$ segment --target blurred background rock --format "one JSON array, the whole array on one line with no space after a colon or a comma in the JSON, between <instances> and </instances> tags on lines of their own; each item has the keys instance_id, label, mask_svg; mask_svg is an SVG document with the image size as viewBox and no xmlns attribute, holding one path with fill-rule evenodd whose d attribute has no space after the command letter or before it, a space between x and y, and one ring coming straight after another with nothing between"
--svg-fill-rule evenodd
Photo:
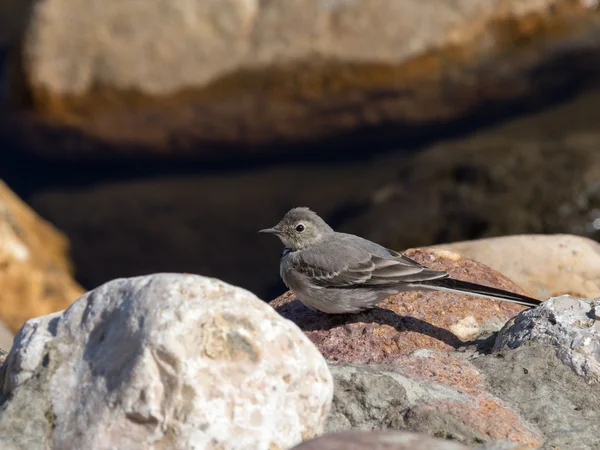
<instances>
[{"instance_id":1,"label":"blurred background rock","mask_svg":"<svg viewBox=\"0 0 600 450\"><path fill-rule=\"evenodd\" d=\"M357 233L395 249L518 233L572 233L600 241L600 94L597 81L600 70L600 14L597 0L292 0L284 2L251 0L208 1L58 0L30 1L0 0L0 176L16 194L69 238L76 279L87 290L114 278L164 271L189 272L216 277L251 290L268 300L284 291L278 275L279 243L256 235L257 229L272 225L292 206L310 206L341 231Z\"/></svg>"}]
</instances>

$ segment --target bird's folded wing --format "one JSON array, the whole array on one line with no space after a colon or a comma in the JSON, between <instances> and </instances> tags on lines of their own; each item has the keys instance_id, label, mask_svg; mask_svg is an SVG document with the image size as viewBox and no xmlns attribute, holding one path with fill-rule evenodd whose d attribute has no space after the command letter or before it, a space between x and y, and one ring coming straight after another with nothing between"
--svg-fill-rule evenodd
<instances>
[{"instance_id":1,"label":"bird's folded wing","mask_svg":"<svg viewBox=\"0 0 600 450\"><path fill-rule=\"evenodd\" d=\"M447 273L428 269L416 262L398 253L390 251L390 257L382 257L365 251L358 254L354 253L352 261L346 261L340 264L329 264L325 261L301 259L297 260L295 264L296 269L310 278L314 284L326 287L349 288L357 286L366 286L379 287L392 286L402 283L408 283L447 277Z\"/></svg>"}]
</instances>

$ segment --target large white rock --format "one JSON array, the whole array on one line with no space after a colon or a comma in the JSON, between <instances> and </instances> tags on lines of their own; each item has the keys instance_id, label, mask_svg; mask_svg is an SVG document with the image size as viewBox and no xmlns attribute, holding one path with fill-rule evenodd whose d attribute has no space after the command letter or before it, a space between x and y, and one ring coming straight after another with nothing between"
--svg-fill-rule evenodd
<instances>
[{"instance_id":1,"label":"large white rock","mask_svg":"<svg viewBox=\"0 0 600 450\"><path fill-rule=\"evenodd\" d=\"M0 444L3 448L66 449L285 449L320 432L326 420L332 398L333 382L324 358L299 329L249 292L214 279L194 275L156 274L137 278L114 280L84 295L65 311L28 321L19 332L6 362L2 393L12 395L0 408Z\"/></svg>"}]
</instances>

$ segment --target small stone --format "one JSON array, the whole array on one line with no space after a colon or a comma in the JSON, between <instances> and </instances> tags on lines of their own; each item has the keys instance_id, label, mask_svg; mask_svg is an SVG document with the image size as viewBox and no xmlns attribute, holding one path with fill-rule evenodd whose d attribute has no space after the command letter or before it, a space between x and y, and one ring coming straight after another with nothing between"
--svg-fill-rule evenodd
<instances>
[{"instance_id":1,"label":"small stone","mask_svg":"<svg viewBox=\"0 0 600 450\"><path fill-rule=\"evenodd\" d=\"M450 330L462 340L469 340L475 337L479 334L480 330L479 324L473 316L467 316L454 324L450 326Z\"/></svg>"},{"instance_id":2,"label":"small stone","mask_svg":"<svg viewBox=\"0 0 600 450\"><path fill-rule=\"evenodd\" d=\"M509 405L501 399L487 392L485 377L465 358L452 354L429 350L426 355L416 352L398 359L395 364L383 365L370 365L329 363L335 382L334 400L326 431L333 432L398 428L424 433L430 436L453 436L461 443L471 445L481 442L492 442L506 440L534 446L538 445L543 438L539 432L529 424Z\"/></svg>"}]
</instances>

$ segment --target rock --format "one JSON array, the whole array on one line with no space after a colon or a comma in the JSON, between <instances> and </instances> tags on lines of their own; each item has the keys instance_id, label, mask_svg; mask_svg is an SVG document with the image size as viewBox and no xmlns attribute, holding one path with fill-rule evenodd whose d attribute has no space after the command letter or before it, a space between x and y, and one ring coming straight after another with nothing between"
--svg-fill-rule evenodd
<instances>
[{"instance_id":1,"label":"rock","mask_svg":"<svg viewBox=\"0 0 600 450\"><path fill-rule=\"evenodd\" d=\"M431 436L448 438L466 444L507 440L533 446L539 445L544 438L534 426L523 419L516 410L499 398L486 392L485 379L473 365L462 355L449 355L435 351L421 350L410 355L405 355L394 365L363 365L331 363L330 368L335 380L335 390L332 410L326 429L329 433L349 430L364 431L387 429L399 429L420 432Z\"/></svg>"},{"instance_id":2,"label":"rock","mask_svg":"<svg viewBox=\"0 0 600 450\"><path fill-rule=\"evenodd\" d=\"M2 0L0 3L0 50L13 43L18 39L18 35L25 25L25 20L27 19L30 2L28 1L16 0Z\"/></svg>"},{"instance_id":3,"label":"rock","mask_svg":"<svg viewBox=\"0 0 600 450\"><path fill-rule=\"evenodd\" d=\"M463 450L474 449L451 441L445 441L414 433L404 432L389 432L375 431L373 432L347 432L334 434L321 437L308 441L294 448L293 450L371 450L375 449L382 450ZM527 447L514 443L501 444L489 446L485 444L474 447L481 450L516 450L523 449Z\"/></svg>"},{"instance_id":4,"label":"rock","mask_svg":"<svg viewBox=\"0 0 600 450\"><path fill-rule=\"evenodd\" d=\"M12 347L13 339L13 334L1 321L0 324L0 349L9 349Z\"/></svg>"},{"instance_id":5,"label":"rock","mask_svg":"<svg viewBox=\"0 0 600 450\"><path fill-rule=\"evenodd\" d=\"M68 241L62 234L27 206L0 180L0 287L0 320L15 333L27 319L66 308L74 300L83 293L83 289L72 279L72 268L68 259Z\"/></svg>"},{"instance_id":6,"label":"rock","mask_svg":"<svg viewBox=\"0 0 600 450\"><path fill-rule=\"evenodd\" d=\"M594 2L563 0L461 0L457 2L407 0L399 3L386 0L352 1L295 0L283 3L240 0L213 2L206 0L137 3L112 0L89 2L51 0L33 3L24 27L19 49L11 69L16 100L39 113L35 118L15 116L5 122L1 132L33 149L57 156L119 156L136 154L217 156L282 152L282 145L328 140L356 144L355 133L365 129L367 141L385 134L397 139L430 134L451 120L491 115L520 101L536 103L575 81L579 86L594 80L598 72L598 15Z\"/></svg>"},{"instance_id":7,"label":"rock","mask_svg":"<svg viewBox=\"0 0 600 450\"><path fill-rule=\"evenodd\" d=\"M47 448L124 449L285 449L322 431L332 401L332 379L324 359L310 342L294 324L282 318L269 306L247 291L210 278L182 274L156 274L137 278L115 280L87 293L65 311L28 321L19 332L4 367L6 372L3 384L4 401L0 408L0 435L5 436L18 448L37 449Z\"/></svg>"},{"instance_id":8,"label":"rock","mask_svg":"<svg viewBox=\"0 0 600 450\"><path fill-rule=\"evenodd\" d=\"M530 341L514 349L504 347L489 355L473 359L473 363L482 374L487 392L504 400L526 421L535 425L545 436L543 449L565 449L594 450L600 448L600 437L597 431L597 425L600 420L600 393L596 385L591 385L560 360L559 348L537 341Z\"/></svg>"},{"instance_id":9,"label":"rock","mask_svg":"<svg viewBox=\"0 0 600 450\"><path fill-rule=\"evenodd\" d=\"M329 315L308 309L289 292L270 303L281 315L294 321L315 344L328 360L362 363L392 363L400 356L425 348L451 351L483 334L500 329L506 321L525 308L519 305L439 291L417 291L402 293L391 297L380 303L376 309L355 315ZM482 264L447 251L432 249L412 249L404 254L433 269L447 271L454 277L519 293L526 293L502 275Z\"/></svg>"},{"instance_id":10,"label":"rock","mask_svg":"<svg viewBox=\"0 0 600 450\"><path fill-rule=\"evenodd\" d=\"M591 118L600 111L600 96L597 91L539 114L519 118L451 142L440 142L402 160L394 161L395 181L384 179L379 188L369 192L368 198L356 202L347 215L338 230L361 235L394 249L425 246L490 237L520 234L544 234L567 233L600 240L600 185L597 181L600 177L600 137Z\"/></svg>"},{"instance_id":11,"label":"rock","mask_svg":"<svg viewBox=\"0 0 600 450\"><path fill-rule=\"evenodd\" d=\"M499 442L488 443L479 445L474 447L475 449L482 450L524 450L532 448L525 444L514 443L509 441L497 441Z\"/></svg>"},{"instance_id":12,"label":"rock","mask_svg":"<svg viewBox=\"0 0 600 450\"><path fill-rule=\"evenodd\" d=\"M578 299L567 296L561 296L547 301L539 307L529 311L524 312L511 320L498 336L494 347L496 351L504 347L513 349L521 346L528 342L534 342L549 345L556 349L557 356L578 375L590 382L600 382L600 322L596 318L593 310L600 305L600 297L594 301Z\"/></svg>"},{"instance_id":13,"label":"rock","mask_svg":"<svg viewBox=\"0 0 600 450\"><path fill-rule=\"evenodd\" d=\"M487 351L487 346L472 345L462 353L422 349L395 359L394 364L372 365L329 363L336 384L333 404L326 430L330 432L400 429L455 440L464 444L486 443L492 448L510 448L510 442L522 444L524 448L538 447L591 450L600 448L600 439L596 426L600 418L600 392L597 381L598 332L593 328L598 322L589 315L592 307L600 302L563 296L549 300L539 307L519 314L499 333L494 348Z\"/></svg>"},{"instance_id":14,"label":"rock","mask_svg":"<svg viewBox=\"0 0 600 450\"><path fill-rule=\"evenodd\" d=\"M527 291L542 299L567 294L576 297L591 298L600 297L600 244L587 238L570 235L516 235L460 242L444 245L438 245L434 247L451 251L481 262L503 274Z\"/></svg>"},{"instance_id":15,"label":"rock","mask_svg":"<svg viewBox=\"0 0 600 450\"><path fill-rule=\"evenodd\" d=\"M397 250L491 236L531 233L572 233L600 240L600 231L593 227L600 210L600 190L594 186L600 177L600 132L596 118L600 116L600 92L589 92L537 114L524 115L495 127L484 127L449 141L442 141L406 155L409 145L404 141L394 144L395 153L369 155L369 159L351 160L346 152L334 163L314 159L310 164L291 163L244 170L227 170L241 162L232 159L217 172L201 163L118 164L118 176L93 164L48 171L45 163L36 165L36 181L51 173L50 181L26 196L29 204L69 236L78 280L90 289L114 278L166 271L186 271L212 276L249 289L262 298L274 299L285 291L277 270L282 246L276 239L257 238L256 231L277 222L291 206L308 205L339 231L358 234ZM21 172L18 167L4 166L12 176L15 189ZM74 178L87 180L86 184L73 184Z\"/></svg>"}]
</instances>

